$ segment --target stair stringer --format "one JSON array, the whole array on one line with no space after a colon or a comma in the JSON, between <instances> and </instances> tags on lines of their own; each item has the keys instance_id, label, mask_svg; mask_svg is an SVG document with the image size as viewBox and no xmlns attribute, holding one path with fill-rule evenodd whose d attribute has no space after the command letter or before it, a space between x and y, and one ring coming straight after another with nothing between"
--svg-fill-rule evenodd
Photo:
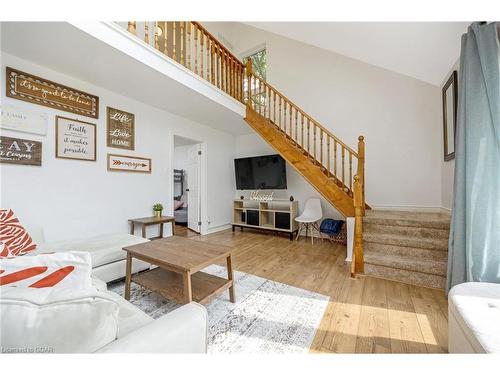
<instances>
[{"instance_id":1,"label":"stair stringer","mask_svg":"<svg viewBox=\"0 0 500 375\"><path fill-rule=\"evenodd\" d=\"M245 121L272 147L311 185L331 204L341 213L346 217L354 217L355 212L353 198L345 192L334 182L333 178L328 177L323 171L321 165L313 163L294 142L287 138L285 134L267 119L252 109L247 107Z\"/></svg>"}]
</instances>

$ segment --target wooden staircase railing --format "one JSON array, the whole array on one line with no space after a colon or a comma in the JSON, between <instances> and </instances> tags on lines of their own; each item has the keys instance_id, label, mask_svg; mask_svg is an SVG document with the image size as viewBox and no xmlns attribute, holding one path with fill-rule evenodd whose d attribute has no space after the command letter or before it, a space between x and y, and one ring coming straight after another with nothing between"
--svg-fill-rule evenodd
<instances>
[{"instance_id":1,"label":"wooden staircase railing","mask_svg":"<svg viewBox=\"0 0 500 375\"><path fill-rule=\"evenodd\" d=\"M182 21L166 21L144 22L130 21L127 27L128 31L159 51L231 96L262 116L285 135L293 147L298 147L311 162L320 168L330 181L352 198L355 212L355 239L351 272L352 276L363 271L363 227L362 220L366 208L364 180L365 151L364 136L358 137L358 151L353 150L272 86L253 73L251 59L244 64L226 48L198 22Z\"/></svg>"},{"instance_id":2,"label":"wooden staircase railing","mask_svg":"<svg viewBox=\"0 0 500 375\"><path fill-rule=\"evenodd\" d=\"M177 62L228 94L240 102L244 102L243 94L244 78L244 64L228 50L210 33L198 22L184 21L164 21L146 22L130 21L127 28L130 33L136 36L154 48Z\"/></svg>"}]
</instances>

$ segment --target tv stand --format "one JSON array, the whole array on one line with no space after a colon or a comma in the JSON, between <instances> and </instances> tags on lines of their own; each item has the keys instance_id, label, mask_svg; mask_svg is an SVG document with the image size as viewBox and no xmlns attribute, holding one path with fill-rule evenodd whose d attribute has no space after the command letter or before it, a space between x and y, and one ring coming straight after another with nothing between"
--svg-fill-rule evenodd
<instances>
[{"instance_id":1,"label":"tv stand","mask_svg":"<svg viewBox=\"0 0 500 375\"><path fill-rule=\"evenodd\" d=\"M286 200L258 201L247 199L235 199L233 202L233 214L232 229L234 233L236 226L241 229L248 228L280 232L289 234L291 242L298 231L298 224L295 220L298 212L298 202Z\"/></svg>"}]
</instances>

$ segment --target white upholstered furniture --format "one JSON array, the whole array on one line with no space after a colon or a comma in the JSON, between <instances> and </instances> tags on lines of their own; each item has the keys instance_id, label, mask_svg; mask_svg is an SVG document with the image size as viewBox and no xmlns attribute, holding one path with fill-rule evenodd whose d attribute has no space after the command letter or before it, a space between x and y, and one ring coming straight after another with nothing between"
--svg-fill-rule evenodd
<instances>
[{"instance_id":1,"label":"white upholstered furniture","mask_svg":"<svg viewBox=\"0 0 500 375\"><path fill-rule=\"evenodd\" d=\"M448 298L448 323L449 327L448 340L449 341L448 348L450 353L500 353L500 284L469 282L455 286L451 289Z\"/></svg>"},{"instance_id":2,"label":"white upholstered furniture","mask_svg":"<svg viewBox=\"0 0 500 375\"><path fill-rule=\"evenodd\" d=\"M40 229L28 230L37 244L36 253L71 251L82 251L89 252L91 256L93 275L105 282L109 282L121 278L125 277L126 253L122 248L128 246L149 241L149 240L133 235L122 233L117 233L95 236L87 238L44 243L43 233ZM149 264L139 260L134 259L132 267L132 273L134 273L151 268Z\"/></svg>"}]
</instances>

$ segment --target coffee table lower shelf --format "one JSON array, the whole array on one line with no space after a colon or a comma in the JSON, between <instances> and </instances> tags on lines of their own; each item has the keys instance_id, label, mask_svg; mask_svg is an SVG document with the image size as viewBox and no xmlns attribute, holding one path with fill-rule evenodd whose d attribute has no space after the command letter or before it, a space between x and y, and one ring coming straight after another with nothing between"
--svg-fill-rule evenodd
<instances>
[{"instance_id":1,"label":"coffee table lower shelf","mask_svg":"<svg viewBox=\"0 0 500 375\"><path fill-rule=\"evenodd\" d=\"M178 273L174 272L159 267L154 269L134 275L132 277L132 281L140 285L169 299L172 299L179 303L184 303L188 302L185 291L183 275ZM200 271L191 275L192 300L202 304L207 302L212 298L233 285L233 281Z\"/></svg>"}]
</instances>

